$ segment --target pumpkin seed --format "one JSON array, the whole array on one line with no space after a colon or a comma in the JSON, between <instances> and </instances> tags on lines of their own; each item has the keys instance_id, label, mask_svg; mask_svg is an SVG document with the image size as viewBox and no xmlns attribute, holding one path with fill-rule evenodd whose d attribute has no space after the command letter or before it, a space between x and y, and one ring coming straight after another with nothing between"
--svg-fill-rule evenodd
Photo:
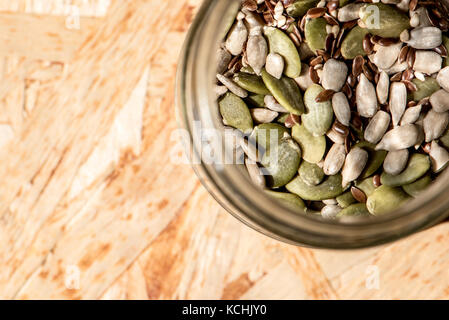
<instances>
[{"instance_id":1,"label":"pumpkin seed","mask_svg":"<svg viewBox=\"0 0 449 320\"><path fill-rule=\"evenodd\" d=\"M308 45L310 49L314 52L321 49L325 49L325 46L327 34L326 27L327 23L324 18L317 18L315 19L311 19L306 22L305 27L305 37Z\"/></svg>"},{"instance_id":2,"label":"pumpkin seed","mask_svg":"<svg viewBox=\"0 0 449 320\"><path fill-rule=\"evenodd\" d=\"M423 176L430 168L430 161L428 155L418 154L416 153L410 156L408 163L404 171L397 175L392 175L385 172L381 174L381 181L382 185L393 187L409 184L415 181Z\"/></svg>"},{"instance_id":3,"label":"pumpkin seed","mask_svg":"<svg viewBox=\"0 0 449 320\"><path fill-rule=\"evenodd\" d=\"M370 33L385 38L398 38L403 30L410 28L410 22L407 16L399 10L392 6L381 3L365 4L360 10L360 18Z\"/></svg>"},{"instance_id":4,"label":"pumpkin seed","mask_svg":"<svg viewBox=\"0 0 449 320\"><path fill-rule=\"evenodd\" d=\"M376 188L376 187L373 182L373 178L369 177L355 183L355 186L362 191L366 196L370 196L374 191Z\"/></svg>"},{"instance_id":5,"label":"pumpkin seed","mask_svg":"<svg viewBox=\"0 0 449 320\"><path fill-rule=\"evenodd\" d=\"M256 107L261 108L265 106L264 99L265 96L264 95L254 94L249 94L247 98L244 99L244 101L252 107ZM275 109L274 111L276 111Z\"/></svg>"},{"instance_id":6,"label":"pumpkin seed","mask_svg":"<svg viewBox=\"0 0 449 320\"><path fill-rule=\"evenodd\" d=\"M261 162L267 171L266 179L267 185L271 188L277 188L285 185L294 177L298 170L301 160L301 150L293 140L289 138L290 139L282 139L280 143L275 145L270 145L270 147L265 154Z\"/></svg>"},{"instance_id":7,"label":"pumpkin seed","mask_svg":"<svg viewBox=\"0 0 449 320\"><path fill-rule=\"evenodd\" d=\"M430 77L426 77L424 82L416 78L411 81L416 85L416 86L418 90L412 93L410 98L415 101L420 101L425 98L431 96L432 94L440 89L440 85L438 83L436 79Z\"/></svg>"},{"instance_id":8,"label":"pumpkin seed","mask_svg":"<svg viewBox=\"0 0 449 320\"><path fill-rule=\"evenodd\" d=\"M367 208L370 213L376 216L382 215L392 211L397 208L405 201L409 199L408 195L401 189L383 185L378 188L368 197L366 205Z\"/></svg>"},{"instance_id":9,"label":"pumpkin seed","mask_svg":"<svg viewBox=\"0 0 449 320\"><path fill-rule=\"evenodd\" d=\"M365 203L356 203L358 204L353 204L340 211L338 215L337 216L338 218L347 217L361 217L370 216L370 212L369 212Z\"/></svg>"},{"instance_id":10,"label":"pumpkin seed","mask_svg":"<svg viewBox=\"0 0 449 320\"><path fill-rule=\"evenodd\" d=\"M262 77L263 81L268 89L277 101L287 110L291 113L295 114L300 115L304 112L304 105L302 97L299 88L294 80L286 77L282 77L279 81L264 70L262 72Z\"/></svg>"},{"instance_id":11,"label":"pumpkin seed","mask_svg":"<svg viewBox=\"0 0 449 320\"><path fill-rule=\"evenodd\" d=\"M219 102L219 106L220 112L226 124L230 126L240 130L245 133L251 131L253 127L253 121L251 115L247 106L243 100L234 94L228 92Z\"/></svg>"},{"instance_id":12,"label":"pumpkin seed","mask_svg":"<svg viewBox=\"0 0 449 320\"><path fill-rule=\"evenodd\" d=\"M292 136L295 141L299 144L302 151L302 156L305 161L316 164L322 160L326 150L326 140L324 136L314 136L307 130L303 124L301 125L295 125L292 129Z\"/></svg>"},{"instance_id":13,"label":"pumpkin seed","mask_svg":"<svg viewBox=\"0 0 449 320\"><path fill-rule=\"evenodd\" d=\"M304 16L307 12L310 9L316 6L320 1L321 0L298 0L300 1L296 1L287 7L286 10L287 14L292 17L296 18Z\"/></svg>"},{"instance_id":14,"label":"pumpkin seed","mask_svg":"<svg viewBox=\"0 0 449 320\"><path fill-rule=\"evenodd\" d=\"M432 181L430 175L425 175L425 176L419 179L412 183L402 186L403 190L409 195L413 197L416 197L430 185Z\"/></svg>"},{"instance_id":15,"label":"pumpkin seed","mask_svg":"<svg viewBox=\"0 0 449 320\"><path fill-rule=\"evenodd\" d=\"M306 206L304 202L301 198L294 194L286 192L278 192L269 190L265 190L266 193L270 196L278 200L287 206L297 210L297 209L305 211L306 210Z\"/></svg>"},{"instance_id":16,"label":"pumpkin seed","mask_svg":"<svg viewBox=\"0 0 449 320\"><path fill-rule=\"evenodd\" d=\"M353 59L358 56L366 56L366 53L363 47L363 40L365 36L369 33L367 29L364 29L358 26L356 26L350 31L343 41L341 45L341 52L342 56L346 59Z\"/></svg>"},{"instance_id":17,"label":"pumpkin seed","mask_svg":"<svg viewBox=\"0 0 449 320\"><path fill-rule=\"evenodd\" d=\"M284 59L285 65L284 74L291 78L295 78L299 76L301 72L301 62L300 58L299 53L291 39L285 33L278 29L270 27L264 28L264 33L268 40L269 47L270 53L274 53L278 54Z\"/></svg>"},{"instance_id":18,"label":"pumpkin seed","mask_svg":"<svg viewBox=\"0 0 449 320\"><path fill-rule=\"evenodd\" d=\"M299 169L298 173L301 178L302 178L304 182L311 186L314 186L320 184L323 180L325 176L325 175L322 168L321 168L315 164L307 162L308 161L303 161L300 166Z\"/></svg>"},{"instance_id":19,"label":"pumpkin seed","mask_svg":"<svg viewBox=\"0 0 449 320\"><path fill-rule=\"evenodd\" d=\"M278 144L284 136L285 133L288 133L288 130L283 126L279 124L271 123L267 123L265 124L260 124L254 128L254 138L258 145L264 149L264 150L268 150L272 144Z\"/></svg>"},{"instance_id":20,"label":"pumpkin seed","mask_svg":"<svg viewBox=\"0 0 449 320\"><path fill-rule=\"evenodd\" d=\"M257 94L264 95L268 95L271 93L270 92L266 87L262 80L259 76L247 73L242 72L238 72L240 73L235 74L233 78L234 82L242 88L248 91Z\"/></svg>"},{"instance_id":21,"label":"pumpkin seed","mask_svg":"<svg viewBox=\"0 0 449 320\"><path fill-rule=\"evenodd\" d=\"M356 202L356 201L351 192L352 191L348 191L344 193L337 197L336 198L338 204L341 208L345 208Z\"/></svg>"},{"instance_id":22,"label":"pumpkin seed","mask_svg":"<svg viewBox=\"0 0 449 320\"><path fill-rule=\"evenodd\" d=\"M320 102L316 102L316 99L319 94L325 90L319 85L315 84L310 87L306 90L304 97L304 101L306 108L306 112L302 116L302 120L305 127L312 135L317 136L322 136L328 131L332 124L333 118L333 110L330 101Z\"/></svg>"},{"instance_id":23,"label":"pumpkin seed","mask_svg":"<svg viewBox=\"0 0 449 320\"><path fill-rule=\"evenodd\" d=\"M297 195L305 200L318 201L327 199L339 196L343 191L342 185L341 184L342 178L340 174L336 174L338 175L329 176L320 184L316 186L311 186L306 183L299 175L286 185L287 190Z\"/></svg>"},{"instance_id":24,"label":"pumpkin seed","mask_svg":"<svg viewBox=\"0 0 449 320\"><path fill-rule=\"evenodd\" d=\"M448 51L449 53L449 37L445 36L443 36L443 44L445 47L447 52ZM445 67L449 66L449 54L444 60L443 66Z\"/></svg>"}]
</instances>

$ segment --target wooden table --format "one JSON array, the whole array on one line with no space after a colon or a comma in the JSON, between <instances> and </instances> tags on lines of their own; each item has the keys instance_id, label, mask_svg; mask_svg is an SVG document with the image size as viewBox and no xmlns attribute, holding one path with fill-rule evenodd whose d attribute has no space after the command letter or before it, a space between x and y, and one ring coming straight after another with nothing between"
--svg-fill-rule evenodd
<instances>
[{"instance_id":1,"label":"wooden table","mask_svg":"<svg viewBox=\"0 0 449 320\"><path fill-rule=\"evenodd\" d=\"M189 166L170 164L170 156L181 150L173 131L177 128L174 112L174 76L181 45L201 0L72 0L72 6L62 6L59 0L0 0L1 73L0 154L0 209L0 298L123 299L241 299L440 298L449 298L449 224L444 224L390 245L361 251L340 252L293 247L265 237L239 223L222 209L203 188Z\"/></svg>"}]
</instances>

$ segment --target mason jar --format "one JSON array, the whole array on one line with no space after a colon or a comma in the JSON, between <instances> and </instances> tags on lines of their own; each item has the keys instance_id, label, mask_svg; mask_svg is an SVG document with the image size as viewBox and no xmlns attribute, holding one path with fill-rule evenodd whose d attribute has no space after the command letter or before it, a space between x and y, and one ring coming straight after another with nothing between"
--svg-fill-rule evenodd
<instances>
[{"instance_id":1,"label":"mason jar","mask_svg":"<svg viewBox=\"0 0 449 320\"><path fill-rule=\"evenodd\" d=\"M218 110L217 99L214 89L217 63L217 51L225 35L226 25L233 21L240 4L240 0L205 0L202 5L188 33L180 59L177 76L177 111L178 121L184 133L183 140L192 166L202 183L216 200L232 215L250 227L270 237L292 244L310 247L341 249L352 249L377 245L393 241L432 226L444 220L449 215L449 173L446 169L433 184L418 197L408 202L393 212L385 215L368 219L332 220L324 219L318 215L312 215L293 210L267 195L252 183L243 164L228 160L236 158L233 143L224 137L225 128Z\"/></svg>"}]
</instances>

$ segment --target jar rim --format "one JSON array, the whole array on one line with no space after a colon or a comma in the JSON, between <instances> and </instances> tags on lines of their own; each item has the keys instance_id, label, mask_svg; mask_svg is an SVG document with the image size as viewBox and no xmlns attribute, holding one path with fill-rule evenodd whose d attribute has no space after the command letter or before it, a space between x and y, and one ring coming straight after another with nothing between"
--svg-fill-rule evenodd
<instances>
[{"instance_id":1,"label":"jar rim","mask_svg":"<svg viewBox=\"0 0 449 320\"><path fill-rule=\"evenodd\" d=\"M191 122L198 120L205 121L200 116L201 111L200 105L209 110L217 105L212 93L212 82L215 53L219 46L219 40L216 35L226 21L226 14L233 9L229 0L205 0L202 5L188 33L178 67L176 93L177 116L180 127L187 130L189 134L189 150L200 162L192 165L199 179L213 197L229 212L236 218L252 228L271 237L291 244L314 247L338 249L353 249L378 245L396 240L435 224L449 215L449 198L444 191L449 189L449 171L444 172L440 178L424 194L402 206L397 210L387 215L370 219L345 222L337 220L328 220L296 212L263 194L249 179L231 167L219 170L213 165L207 164L198 155L198 145L202 143L196 139ZM240 2L236 0L232 3Z\"/></svg>"}]
</instances>

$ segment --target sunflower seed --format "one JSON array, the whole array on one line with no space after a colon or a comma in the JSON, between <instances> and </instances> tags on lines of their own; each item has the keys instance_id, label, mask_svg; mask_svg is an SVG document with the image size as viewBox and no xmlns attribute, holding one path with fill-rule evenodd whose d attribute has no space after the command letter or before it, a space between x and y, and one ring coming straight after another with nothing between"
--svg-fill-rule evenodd
<instances>
[{"instance_id":1,"label":"sunflower seed","mask_svg":"<svg viewBox=\"0 0 449 320\"><path fill-rule=\"evenodd\" d=\"M384 161L383 167L386 173L393 175L396 175L402 172L405 168L406 167L409 155L408 149L404 149L402 150L392 151L388 152L388 153Z\"/></svg>"},{"instance_id":2,"label":"sunflower seed","mask_svg":"<svg viewBox=\"0 0 449 320\"><path fill-rule=\"evenodd\" d=\"M278 103L274 97L270 95L266 95L264 98L264 102L266 107L271 110L274 111L284 113L288 112L283 106Z\"/></svg>"},{"instance_id":3,"label":"sunflower seed","mask_svg":"<svg viewBox=\"0 0 449 320\"><path fill-rule=\"evenodd\" d=\"M258 150L256 144L252 141L248 141L244 139L241 139L240 142L240 146L245 154L248 158L255 162L260 162L262 158L261 159L261 155Z\"/></svg>"},{"instance_id":4,"label":"sunflower seed","mask_svg":"<svg viewBox=\"0 0 449 320\"><path fill-rule=\"evenodd\" d=\"M346 22L358 19L359 17L359 12L361 8L363 5L363 3L357 3L353 4L350 4L343 7L339 10L338 11L337 19L341 22Z\"/></svg>"},{"instance_id":5,"label":"sunflower seed","mask_svg":"<svg viewBox=\"0 0 449 320\"><path fill-rule=\"evenodd\" d=\"M341 169L342 168L345 161L346 154L344 146L341 144L334 144L330 149L325 159L324 164L323 170L326 175L334 175L338 173Z\"/></svg>"},{"instance_id":6,"label":"sunflower seed","mask_svg":"<svg viewBox=\"0 0 449 320\"><path fill-rule=\"evenodd\" d=\"M449 111L449 92L448 92L443 89L441 89L431 95L429 100L431 104L433 109L437 112L444 112Z\"/></svg>"},{"instance_id":7,"label":"sunflower seed","mask_svg":"<svg viewBox=\"0 0 449 320\"><path fill-rule=\"evenodd\" d=\"M445 112L441 113L434 111L432 108L427 114L424 119L423 124L425 136L425 141L430 142L433 140L437 139L443 134L447 127L449 122L449 112Z\"/></svg>"},{"instance_id":8,"label":"sunflower seed","mask_svg":"<svg viewBox=\"0 0 449 320\"><path fill-rule=\"evenodd\" d=\"M268 52L268 47L267 43L265 39L262 35L251 35L248 39L246 50L246 52L248 63L253 69L256 74L260 76L263 66L265 65L266 59Z\"/></svg>"},{"instance_id":9,"label":"sunflower seed","mask_svg":"<svg viewBox=\"0 0 449 320\"><path fill-rule=\"evenodd\" d=\"M336 199L334 198L330 199L323 200L323 203L327 205L337 205L338 203Z\"/></svg>"},{"instance_id":10,"label":"sunflower seed","mask_svg":"<svg viewBox=\"0 0 449 320\"><path fill-rule=\"evenodd\" d=\"M405 42L410 46L416 49L434 49L442 44L442 33L441 29L434 27L424 27L420 28L413 29L410 33L410 39Z\"/></svg>"},{"instance_id":11,"label":"sunflower seed","mask_svg":"<svg viewBox=\"0 0 449 320\"><path fill-rule=\"evenodd\" d=\"M398 124L405 110L407 102L407 89L404 83L399 82L395 82L391 84L390 93L390 103L389 105L392 116L392 122L395 127Z\"/></svg>"},{"instance_id":12,"label":"sunflower seed","mask_svg":"<svg viewBox=\"0 0 449 320\"><path fill-rule=\"evenodd\" d=\"M323 71L322 84L325 89L333 90L337 92L341 90L345 82L347 77L348 69L345 63L334 59L329 59L324 65Z\"/></svg>"},{"instance_id":13,"label":"sunflower seed","mask_svg":"<svg viewBox=\"0 0 449 320\"><path fill-rule=\"evenodd\" d=\"M302 64L301 72L300 76L294 79L298 85L301 89L301 90L306 91L308 87L309 87L314 84L310 76L309 69L310 68L308 65L304 64Z\"/></svg>"},{"instance_id":14,"label":"sunflower seed","mask_svg":"<svg viewBox=\"0 0 449 320\"><path fill-rule=\"evenodd\" d=\"M372 84L363 73L360 77L360 81L356 89L356 97L357 109L360 116L369 118L373 116L376 112L378 107L376 91L373 84Z\"/></svg>"},{"instance_id":15,"label":"sunflower seed","mask_svg":"<svg viewBox=\"0 0 449 320\"><path fill-rule=\"evenodd\" d=\"M216 76L219 81L224 85L233 93L239 97L242 98L246 98L248 95L247 91L238 86L234 81L220 74L217 74Z\"/></svg>"},{"instance_id":16,"label":"sunflower seed","mask_svg":"<svg viewBox=\"0 0 449 320\"><path fill-rule=\"evenodd\" d=\"M271 53L267 55L265 67L266 67L266 71L274 77L278 79L280 79L283 73L284 69L284 61L282 57L278 54L274 53Z\"/></svg>"},{"instance_id":17,"label":"sunflower seed","mask_svg":"<svg viewBox=\"0 0 449 320\"><path fill-rule=\"evenodd\" d=\"M380 110L376 114L370 121L365 131L364 136L365 140L371 143L376 144L383 137L389 126L390 122L390 116L387 112Z\"/></svg>"},{"instance_id":18,"label":"sunflower seed","mask_svg":"<svg viewBox=\"0 0 449 320\"><path fill-rule=\"evenodd\" d=\"M411 124L415 123L418 119L421 113L422 107L422 105L418 105L416 106L407 108L401 120L400 125Z\"/></svg>"},{"instance_id":19,"label":"sunflower seed","mask_svg":"<svg viewBox=\"0 0 449 320\"><path fill-rule=\"evenodd\" d=\"M402 43L398 43L388 46L380 46L379 48L374 55L372 61L379 69L387 69L392 67L397 60L398 57L400 53L402 47Z\"/></svg>"},{"instance_id":20,"label":"sunflower seed","mask_svg":"<svg viewBox=\"0 0 449 320\"><path fill-rule=\"evenodd\" d=\"M269 123L273 121L274 119L278 117L279 113L265 108L253 108L249 110L255 123Z\"/></svg>"},{"instance_id":21,"label":"sunflower seed","mask_svg":"<svg viewBox=\"0 0 449 320\"><path fill-rule=\"evenodd\" d=\"M440 70L437 77L438 84L444 89L449 92L449 66Z\"/></svg>"},{"instance_id":22,"label":"sunflower seed","mask_svg":"<svg viewBox=\"0 0 449 320\"><path fill-rule=\"evenodd\" d=\"M384 71L383 70L380 74L376 89L378 99L380 104L385 104L387 101L389 93L390 81L388 74Z\"/></svg>"},{"instance_id":23,"label":"sunflower seed","mask_svg":"<svg viewBox=\"0 0 449 320\"><path fill-rule=\"evenodd\" d=\"M365 167L368 160L368 152L361 148L355 147L354 146L348 154L344 163L342 171L342 187L345 187L348 183L357 179L360 175Z\"/></svg>"},{"instance_id":24,"label":"sunflower seed","mask_svg":"<svg viewBox=\"0 0 449 320\"><path fill-rule=\"evenodd\" d=\"M265 179L263 174L257 164L257 163L247 158L245 160L245 165L249 174L250 178L255 185L261 188L265 188L266 186Z\"/></svg>"},{"instance_id":25,"label":"sunflower seed","mask_svg":"<svg viewBox=\"0 0 449 320\"><path fill-rule=\"evenodd\" d=\"M418 127L412 124L408 124L406 125L397 127L387 132L382 139L375 149L380 150L394 151L408 148L414 146L418 142L420 137L420 133Z\"/></svg>"},{"instance_id":26,"label":"sunflower seed","mask_svg":"<svg viewBox=\"0 0 449 320\"><path fill-rule=\"evenodd\" d=\"M417 50L416 53L415 61L413 65L413 70L416 71L431 75L432 74L440 71L442 64L442 57L435 52L431 51L427 51Z\"/></svg>"},{"instance_id":27,"label":"sunflower seed","mask_svg":"<svg viewBox=\"0 0 449 320\"><path fill-rule=\"evenodd\" d=\"M438 145L437 141L432 141L430 149L429 158L430 156L432 166L432 170L435 172L439 172L446 167L448 162L449 162L449 154L446 149Z\"/></svg>"},{"instance_id":28,"label":"sunflower seed","mask_svg":"<svg viewBox=\"0 0 449 320\"><path fill-rule=\"evenodd\" d=\"M333 142L337 144L342 144L342 146L345 142L345 136L342 135L338 133L333 130L329 130L326 134L327 137Z\"/></svg>"},{"instance_id":29,"label":"sunflower seed","mask_svg":"<svg viewBox=\"0 0 449 320\"><path fill-rule=\"evenodd\" d=\"M331 205L327 205L321 209L321 214L323 218L328 219L335 219L342 209L338 205L332 204Z\"/></svg>"},{"instance_id":30,"label":"sunflower seed","mask_svg":"<svg viewBox=\"0 0 449 320\"><path fill-rule=\"evenodd\" d=\"M226 48L231 54L235 56L239 55L243 52L244 46L248 38L248 31L243 21L242 17L240 17L231 29L225 43Z\"/></svg>"},{"instance_id":31,"label":"sunflower seed","mask_svg":"<svg viewBox=\"0 0 449 320\"><path fill-rule=\"evenodd\" d=\"M351 112L349 104L347 99L344 93L340 92L339 93L335 93L332 98L332 106L336 117L339 122L346 126L349 126L349 124L351 117Z\"/></svg>"}]
</instances>

